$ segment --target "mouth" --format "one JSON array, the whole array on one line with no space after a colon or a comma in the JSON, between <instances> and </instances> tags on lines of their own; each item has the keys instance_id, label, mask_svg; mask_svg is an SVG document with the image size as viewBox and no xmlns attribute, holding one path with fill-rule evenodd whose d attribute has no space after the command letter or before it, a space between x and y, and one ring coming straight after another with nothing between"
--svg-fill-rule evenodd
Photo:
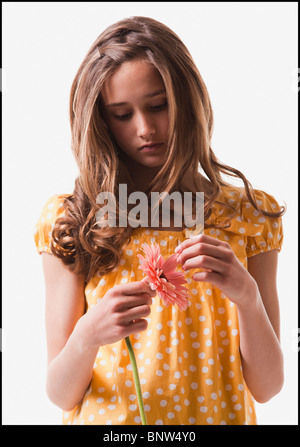
<instances>
[{"instance_id":1,"label":"mouth","mask_svg":"<svg viewBox=\"0 0 300 447\"><path fill-rule=\"evenodd\" d=\"M139 148L140 151L149 152L159 149L163 144L164 143L152 143L145 145Z\"/></svg>"}]
</instances>

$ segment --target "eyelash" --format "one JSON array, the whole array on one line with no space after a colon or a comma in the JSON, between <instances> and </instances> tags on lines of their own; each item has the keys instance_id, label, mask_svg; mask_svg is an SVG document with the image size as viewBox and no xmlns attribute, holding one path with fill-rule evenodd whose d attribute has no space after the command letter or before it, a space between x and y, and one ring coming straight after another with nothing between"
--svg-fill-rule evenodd
<instances>
[{"instance_id":1,"label":"eyelash","mask_svg":"<svg viewBox=\"0 0 300 447\"><path fill-rule=\"evenodd\" d=\"M165 102L159 105L150 107L151 108L153 112L160 112L160 111L165 109L168 104L166 100ZM115 118L121 121L124 121L130 118L131 114L132 113L126 113L128 114L118 115L114 115Z\"/></svg>"}]
</instances>

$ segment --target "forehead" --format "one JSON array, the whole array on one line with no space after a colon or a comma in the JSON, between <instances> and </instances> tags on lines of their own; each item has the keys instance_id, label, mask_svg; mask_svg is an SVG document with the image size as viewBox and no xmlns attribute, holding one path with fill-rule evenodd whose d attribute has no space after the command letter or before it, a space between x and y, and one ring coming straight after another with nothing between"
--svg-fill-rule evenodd
<instances>
[{"instance_id":1,"label":"forehead","mask_svg":"<svg viewBox=\"0 0 300 447\"><path fill-rule=\"evenodd\" d=\"M163 90L165 89L162 77L157 69L150 63L143 60L136 60L134 61L130 61L123 63L105 82L101 94L105 103L116 102L129 101L140 96L146 96L156 91Z\"/></svg>"}]
</instances>

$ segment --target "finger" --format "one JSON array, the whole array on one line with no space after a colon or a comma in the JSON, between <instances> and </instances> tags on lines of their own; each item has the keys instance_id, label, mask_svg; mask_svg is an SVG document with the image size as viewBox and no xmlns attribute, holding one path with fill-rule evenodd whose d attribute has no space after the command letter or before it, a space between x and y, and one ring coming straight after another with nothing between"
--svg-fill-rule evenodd
<instances>
[{"instance_id":1,"label":"finger","mask_svg":"<svg viewBox=\"0 0 300 447\"><path fill-rule=\"evenodd\" d=\"M195 281L202 282L206 282L212 284L221 289L222 287L222 281L223 277L220 273L210 272L198 272L193 274L192 279Z\"/></svg>"},{"instance_id":2,"label":"finger","mask_svg":"<svg viewBox=\"0 0 300 447\"><path fill-rule=\"evenodd\" d=\"M220 246L212 245L205 243L197 243L197 244L184 249L181 253L177 255L177 259L179 263L184 264L185 261L196 256L203 255L210 256L215 258L222 259L224 255L224 251L222 250Z\"/></svg>"},{"instance_id":3,"label":"finger","mask_svg":"<svg viewBox=\"0 0 300 447\"><path fill-rule=\"evenodd\" d=\"M131 295L147 293L149 296L154 297L156 294L156 292L152 290L148 283L143 281L135 281L137 282L132 282L122 285L117 286L118 288L118 292L121 294L127 295Z\"/></svg>"},{"instance_id":4,"label":"finger","mask_svg":"<svg viewBox=\"0 0 300 447\"><path fill-rule=\"evenodd\" d=\"M178 245L175 249L175 253L180 253L185 249L196 244L201 243L205 243L218 246L218 245L222 245L222 241L220 241L210 236L208 236L203 233L202 234L192 237L194 238L187 239Z\"/></svg>"},{"instance_id":5,"label":"finger","mask_svg":"<svg viewBox=\"0 0 300 447\"><path fill-rule=\"evenodd\" d=\"M142 318L142 319L135 320L129 323L126 327L124 337L128 336L132 334L138 333L147 329L148 325L148 324L147 320Z\"/></svg>"},{"instance_id":6,"label":"finger","mask_svg":"<svg viewBox=\"0 0 300 447\"><path fill-rule=\"evenodd\" d=\"M215 272L223 274L226 270L226 266L223 261L220 260L209 256L203 255L199 256L197 256L189 259L182 265L182 269L185 270L195 269L199 268L203 268L211 270Z\"/></svg>"},{"instance_id":7,"label":"finger","mask_svg":"<svg viewBox=\"0 0 300 447\"><path fill-rule=\"evenodd\" d=\"M141 319L149 316L151 312L150 306L146 305L142 305L132 308L131 308L125 312L122 313L121 323L126 325L132 322L133 321Z\"/></svg>"},{"instance_id":8,"label":"finger","mask_svg":"<svg viewBox=\"0 0 300 447\"><path fill-rule=\"evenodd\" d=\"M127 309L133 308L146 305L151 307L152 303L152 297L150 297L148 293L144 293L142 294L128 296L130 295L124 295L123 299L119 307L118 308L119 311L124 311Z\"/></svg>"}]
</instances>

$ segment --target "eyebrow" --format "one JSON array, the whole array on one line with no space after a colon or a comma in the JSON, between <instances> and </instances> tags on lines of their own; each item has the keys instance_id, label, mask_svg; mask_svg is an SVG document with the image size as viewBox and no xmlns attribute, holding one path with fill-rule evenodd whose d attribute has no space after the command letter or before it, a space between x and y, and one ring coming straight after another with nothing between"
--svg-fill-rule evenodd
<instances>
[{"instance_id":1,"label":"eyebrow","mask_svg":"<svg viewBox=\"0 0 300 447\"><path fill-rule=\"evenodd\" d=\"M160 89L160 90L150 93L146 95L145 94L145 98L151 98L159 95L166 92L166 90L164 89ZM106 105L106 107L114 107L128 105L128 103L126 102L121 102L117 103L111 103Z\"/></svg>"}]
</instances>

